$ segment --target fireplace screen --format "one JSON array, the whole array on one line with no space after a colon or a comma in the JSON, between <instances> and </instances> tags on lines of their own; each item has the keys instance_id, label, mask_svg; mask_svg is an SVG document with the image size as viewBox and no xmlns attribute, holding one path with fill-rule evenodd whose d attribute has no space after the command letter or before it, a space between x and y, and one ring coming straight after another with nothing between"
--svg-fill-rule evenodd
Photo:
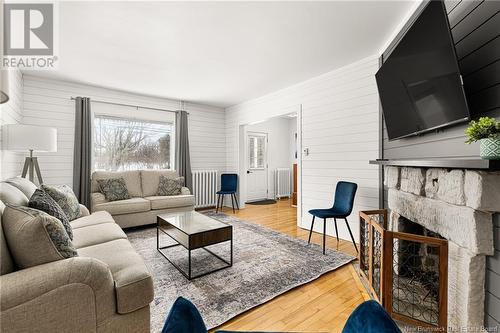
<instances>
[{"instance_id":1,"label":"fireplace screen","mask_svg":"<svg viewBox=\"0 0 500 333\"><path fill-rule=\"evenodd\" d=\"M393 318L416 326L437 327L446 327L447 321L447 261L448 251L447 242L438 235L426 230L410 221L412 233L406 232L396 232L387 230L387 212L382 210L360 212L360 248L359 259L361 276L374 298L379 301ZM407 230L402 227L397 230Z\"/></svg>"}]
</instances>

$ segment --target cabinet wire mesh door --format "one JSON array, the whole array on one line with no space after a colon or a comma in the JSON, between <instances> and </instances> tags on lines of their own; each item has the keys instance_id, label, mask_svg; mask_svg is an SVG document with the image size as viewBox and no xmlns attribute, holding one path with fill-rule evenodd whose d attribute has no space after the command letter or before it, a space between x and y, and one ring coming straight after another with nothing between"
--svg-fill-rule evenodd
<instances>
[{"instance_id":1,"label":"cabinet wire mesh door","mask_svg":"<svg viewBox=\"0 0 500 333\"><path fill-rule=\"evenodd\" d=\"M382 298L384 285L383 282L384 274L382 268L384 253L384 243L385 231L387 224L387 212L384 210L373 210L369 211L364 211L360 212L360 250L358 256L360 268L360 273L364 279L368 282L368 286L373 297L382 304Z\"/></svg>"},{"instance_id":2,"label":"cabinet wire mesh door","mask_svg":"<svg viewBox=\"0 0 500 333\"><path fill-rule=\"evenodd\" d=\"M447 328L447 282L448 242L443 239L398 232L386 232L387 249L386 263L388 267L385 279L387 294L386 292L384 305L386 309L393 318L417 326Z\"/></svg>"},{"instance_id":3,"label":"cabinet wire mesh door","mask_svg":"<svg viewBox=\"0 0 500 333\"><path fill-rule=\"evenodd\" d=\"M370 211L360 211L360 230L359 273L373 298L383 305L392 318L416 326L436 328L447 328L447 280L448 244L446 240L439 238L387 230L387 210L372 210Z\"/></svg>"}]
</instances>

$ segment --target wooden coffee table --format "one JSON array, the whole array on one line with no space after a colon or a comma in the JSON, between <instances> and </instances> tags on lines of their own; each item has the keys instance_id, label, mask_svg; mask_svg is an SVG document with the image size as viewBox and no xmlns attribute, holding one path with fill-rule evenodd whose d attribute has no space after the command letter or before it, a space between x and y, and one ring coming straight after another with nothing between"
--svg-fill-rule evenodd
<instances>
[{"instance_id":1,"label":"wooden coffee table","mask_svg":"<svg viewBox=\"0 0 500 333\"><path fill-rule=\"evenodd\" d=\"M209 217L194 211L181 212L162 214L157 216L157 250L175 267L188 279L191 280L232 266L233 260L233 253L232 226ZM192 275L191 258L191 252L196 249L203 249L226 264L222 267L194 276ZM182 246L188 250L188 271L186 272L171 260L163 250L178 246ZM204 247L216 244L223 242L230 242L230 260L228 261ZM160 246L160 232L167 235L174 240L176 244L165 246Z\"/></svg>"}]
</instances>

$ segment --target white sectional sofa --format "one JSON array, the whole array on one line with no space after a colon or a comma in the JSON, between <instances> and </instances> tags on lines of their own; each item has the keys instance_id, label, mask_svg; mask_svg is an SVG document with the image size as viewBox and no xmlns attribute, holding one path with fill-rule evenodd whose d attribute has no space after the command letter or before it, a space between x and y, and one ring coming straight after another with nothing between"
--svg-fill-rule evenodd
<instances>
[{"instance_id":1,"label":"white sectional sofa","mask_svg":"<svg viewBox=\"0 0 500 333\"><path fill-rule=\"evenodd\" d=\"M174 178L178 177L177 171L168 170L139 170L137 171L123 171L119 172L97 171L92 174L91 191L91 212L104 211L109 212L117 223L123 228L157 223L156 222L156 216L160 214L175 211L186 211L194 209L195 200L188 188L182 187L180 195L170 196L157 196L160 175ZM124 178L131 199L108 202L99 190L97 179L108 179L110 178Z\"/></svg>"},{"instance_id":2,"label":"white sectional sofa","mask_svg":"<svg viewBox=\"0 0 500 333\"><path fill-rule=\"evenodd\" d=\"M27 180L16 178L11 184L10 179L0 183L0 332L70 332L74 333L97 332L150 333L150 304L154 296L153 281L148 268L141 257L133 248L122 229L118 226L108 212L100 211L91 213L82 205L80 217L70 222L74 238L72 242L79 256L46 263L26 268L19 268L12 253L12 245L4 236L4 224L11 221L10 225L27 223L15 209L6 214L5 204L25 207L37 186Z\"/></svg>"}]
</instances>

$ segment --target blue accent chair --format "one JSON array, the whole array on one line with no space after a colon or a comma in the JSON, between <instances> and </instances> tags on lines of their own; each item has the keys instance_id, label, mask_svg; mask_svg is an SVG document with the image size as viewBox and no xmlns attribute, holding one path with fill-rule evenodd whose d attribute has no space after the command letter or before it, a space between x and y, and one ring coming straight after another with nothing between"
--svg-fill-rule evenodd
<instances>
[{"instance_id":1,"label":"blue accent chair","mask_svg":"<svg viewBox=\"0 0 500 333\"><path fill-rule=\"evenodd\" d=\"M358 306L349 317L342 331L342 333L401 333L401 331L396 324L382 306L374 300L369 300Z\"/></svg>"},{"instance_id":2,"label":"blue accent chair","mask_svg":"<svg viewBox=\"0 0 500 333\"><path fill-rule=\"evenodd\" d=\"M315 220L315 216L324 220L323 237L323 254L325 254L326 232L326 222L327 218L332 218L334 219L337 242L339 241L337 223L337 219L344 219L354 246L357 252L358 252L357 246L348 222L347 218L352 212L354 200L357 189L357 184L349 182L341 181L337 183L335 194L334 203L331 208L323 209L313 209L308 211L313 217L308 242L310 243L312 233Z\"/></svg>"},{"instance_id":3,"label":"blue accent chair","mask_svg":"<svg viewBox=\"0 0 500 333\"><path fill-rule=\"evenodd\" d=\"M224 200L224 196L228 194L231 196L232 205L233 213L235 212L235 204L236 202L236 207L239 211L239 205L236 196L238 181L238 174L221 174L221 191L216 192L217 196L217 200L216 213L220 207L222 211L222 207Z\"/></svg>"},{"instance_id":4,"label":"blue accent chair","mask_svg":"<svg viewBox=\"0 0 500 333\"><path fill-rule=\"evenodd\" d=\"M401 333L401 331L392 319L381 305L375 301L371 300L363 303L357 307L349 317L341 333ZM175 302L169 313L163 328L162 333L207 333L207 329L199 312L193 303L181 297L179 297ZM231 331L220 330L215 333L236 333Z\"/></svg>"},{"instance_id":5,"label":"blue accent chair","mask_svg":"<svg viewBox=\"0 0 500 333\"><path fill-rule=\"evenodd\" d=\"M207 333L207 329L201 316L195 305L188 300L182 297L178 297L174 303L168 315L161 333Z\"/></svg>"}]
</instances>

